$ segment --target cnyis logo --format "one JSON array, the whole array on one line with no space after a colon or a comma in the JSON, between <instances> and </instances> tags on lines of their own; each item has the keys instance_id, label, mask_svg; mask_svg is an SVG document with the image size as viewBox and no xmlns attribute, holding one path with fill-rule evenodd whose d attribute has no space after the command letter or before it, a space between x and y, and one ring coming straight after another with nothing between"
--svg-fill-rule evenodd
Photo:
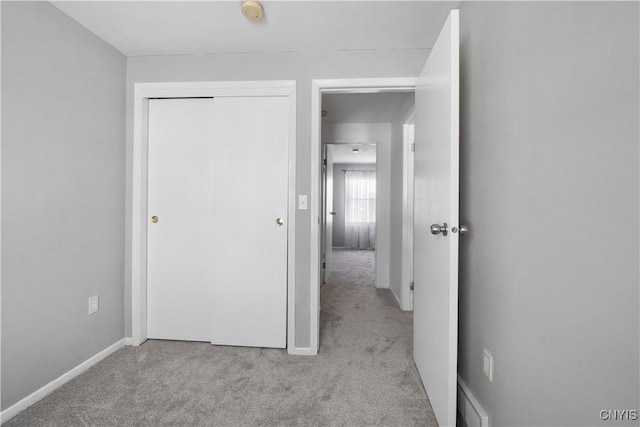
<instances>
[{"instance_id":1,"label":"cnyis logo","mask_svg":"<svg viewBox=\"0 0 640 427\"><path fill-rule=\"evenodd\" d=\"M599 414L601 419L605 421L633 421L638 420L638 411L634 409L633 410L625 409L616 409L612 410L610 409L608 410L601 410Z\"/></svg>"}]
</instances>

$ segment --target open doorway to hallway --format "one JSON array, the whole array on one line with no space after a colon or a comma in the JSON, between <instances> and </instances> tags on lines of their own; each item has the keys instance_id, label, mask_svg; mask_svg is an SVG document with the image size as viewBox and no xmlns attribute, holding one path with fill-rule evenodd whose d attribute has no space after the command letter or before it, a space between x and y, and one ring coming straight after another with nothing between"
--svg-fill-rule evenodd
<instances>
[{"instance_id":1,"label":"open doorway to hallway","mask_svg":"<svg viewBox=\"0 0 640 427\"><path fill-rule=\"evenodd\" d=\"M321 225L321 258L322 272L320 293L321 321L320 351L347 337L354 326L361 331L358 340L368 344L359 349L367 354L378 346L382 349L393 342L390 348L399 346L411 352L412 319L410 303L410 281L403 259L412 259L412 253L404 246L408 228L405 222L413 219L406 214L408 195L406 186L413 183L405 175L413 159L411 154L412 132L407 131L411 125L414 102L414 91L404 90L379 93L330 93L322 95L322 115L321 134L322 148ZM385 345L377 342L379 338L367 325L376 324L379 319L396 319L397 330L385 338ZM344 323L351 318L349 326Z\"/></svg>"},{"instance_id":2,"label":"open doorway to hallway","mask_svg":"<svg viewBox=\"0 0 640 427\"><path fill-rule=\"evenodd\" d=\"M418 141L415 159L415 199L417 213L414 217L414 246L408 255L420 260L414 266L416 282L414 299L415 317L411 346L414 361L419 370L425 389L434 400L434 410L442 425L454 425L456 420L458 312L458 238L464 229L459 220L459 13L454 9L449 15L418 78L312 80L311 125L311 234L310 323L311 351L317 353L320 346L321 295L320 286L321 185L321 162L322 142L327 138L321 127L324 95L395 93L393 92L414 92L415 116L413 122ZM377 239L378 259L385 260L380 255L380 221L378 221ZM405 245L400 244L400 261L404 258ZM383 167L379 149L378 172ZM396 161L389 164L401 161L403 154L395 155ZM401 281L398 289L404 290L406 285ZM407 206L401 202L389 206ZM389 287L393 289L394 281L390 280ZM375 269L380 272L380 261ZM390 256L398 254L391 250ZM397 132L403 134L396 125Z\"/></svg>"},{"instance_id":3,"label":"open doorway to hallway","mask_svg":"<svg viewBox=\"0 0 640 427\"><path fill-rule=\"evenodd\" d=\"M357 253L368 268L366 274L371 276L375 284L376 225L377 195L376 144L335 144L324 144L323 179L323 240L322 244L323 262L323 284L332 280L332 275L338 274L345 251Z\"/></svg>"}]
</instances>

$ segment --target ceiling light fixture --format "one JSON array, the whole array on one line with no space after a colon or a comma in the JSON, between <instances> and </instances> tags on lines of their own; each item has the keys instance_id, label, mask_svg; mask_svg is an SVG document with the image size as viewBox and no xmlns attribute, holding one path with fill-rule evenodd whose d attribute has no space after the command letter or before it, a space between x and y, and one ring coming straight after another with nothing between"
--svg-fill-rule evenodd
<instances>
[{"instance_id":1,"label":"ceiling light fixture","mask_svg":"<svg viewBox=\"0 0 640 427\"><path fill-rule=\"evenodd\" d=\"M251 0L247 0L242 3L242 7L241 9L242 13L248 20L255 21L261 20L263 18L264 14L263 8L259 1Z\"/></svg>"},{"instance_id":2,"label":"ceiling light fixture","mask_svg":"<svg viewBox=\"0 0 640 427\"><path fill-rule=\"evenodd\" d=\"M358 148L354 148L352 149L353 153L359 153L359 149Z\"/></svg>"}]
</instances>

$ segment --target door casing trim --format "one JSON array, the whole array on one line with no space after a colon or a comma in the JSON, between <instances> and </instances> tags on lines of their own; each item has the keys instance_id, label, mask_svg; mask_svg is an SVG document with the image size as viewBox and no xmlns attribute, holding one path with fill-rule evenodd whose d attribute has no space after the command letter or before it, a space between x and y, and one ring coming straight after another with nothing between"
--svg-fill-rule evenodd
<instances>
[{"instance_id":1,"label":"door casing trim","mask_svg":"<svg viewBox=\"0 0 640 427\"><path fill-rule=\"evenodd\" d=\"M132 174L132 198L131 225L132 229L131 254L131 319L132 333L128 344L138 346L147 340L147 245L147 195L148 98L224 97L249 97L272 96L289 97L288 189L287 254L287 345L289 353L296 353L295 340L295 200L296 189L295 182L296 160L296 81L222 81L220 82L169 82L135 83L134 88Z\"/></svg>"}]
</instances>

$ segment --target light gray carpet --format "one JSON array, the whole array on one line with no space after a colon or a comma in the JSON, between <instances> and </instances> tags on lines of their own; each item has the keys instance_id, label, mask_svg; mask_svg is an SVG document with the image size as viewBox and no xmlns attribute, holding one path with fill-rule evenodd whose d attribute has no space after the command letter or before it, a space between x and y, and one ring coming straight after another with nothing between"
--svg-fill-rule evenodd
<instances>
[{"instance_id":1,"label":"light gray carpet","mask_svg":"<svg viewBox=\"0 0 640 427\"><path fill-rule=\"evenodd\" d=\"M149 341L139 347L127 347L115 353L9 421L5 427L30 426L180 426L203 425L228 426L264 426L289 425L312 426L338 425L359 426L433 426L437 425L411 357L412 315L399 310L389 291L373 288L373 251L336 251L336 270L321 289L321 348L318 357L290 356L283 350L213 346L205 343L165 341Z\"/></svg>"}]
</instances>

